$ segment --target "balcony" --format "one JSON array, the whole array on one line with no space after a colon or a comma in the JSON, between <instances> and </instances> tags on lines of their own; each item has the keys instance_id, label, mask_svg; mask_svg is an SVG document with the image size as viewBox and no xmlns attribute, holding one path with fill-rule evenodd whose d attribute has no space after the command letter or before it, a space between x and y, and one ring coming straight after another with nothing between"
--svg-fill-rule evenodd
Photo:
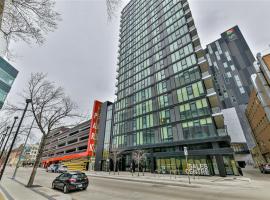
<instances>
[{"instance_id":1,"label":"balcony","mask_svg":"<svg viewBox=\"0 0 270 200\"><path fill-rule=\"evenodd\" d=\"M200 43L196 42L197 44L197 45L196 47L194 43L195 48L194 49L197 56L197 57L202 58L200 57L204 57L204 51Z\"/></svg>"},{"instance_id":2,"label":"balcony","mask_svg":"<svg viewBox=\"0 0 270 200\"><path fill-rule=\"evenodd\" d=\"M187 0L183 5L183 8L187 6L188 4Z\"/></svg>"},{"instance_id":3,"label":"balcony","mask_svg":"<svg viewBox=\"0 0 270 200\"><path fill-rule=\"evenodd\" d=\"M192 31L196 30L196 28L194 24L193 26L189 27L189 32L194 32Z\"/></svg>"},{"instance_id":4,"label":"balcony","mask_svg":"<svg viewBox=\"0 0 270 200\"><path fill-rule=\"evenodd\" d=\"M208 72L208 66L209 68L207 60L204 58L204 56L201 57L199 57L198 60L198 64L200 67L202 73L206 72L207 70Z\"/></svg>"},{"instance_id":5,"label":"balcony","mask_svg":"<svg viewBox=\"0 0 270 200\"><path fill-rule=\"evenodd\" d=\"M228 136L227 129L217 129L218 136Z\"/></svg>"},{"instance_id":6,"label":"balcony","mask_svg":"<svg viewBox=\"0 0 270 200\"><path fill-rule=\"evenodd\" d=\"M214 107L216 108L212 108L212 114L213 112L212 116L218 129L223 129L224 127L224 117L222 112L220 108L218 107Z\"/></svg>"},{"instance_id":7,"label":"balcony","mask_svg":"<svg viewBox=\"0 0 270 200\"><path fill-rule=\"evenodd\" d=\"M118 80L115 84L116 88L118 85Z\"/></svg>"},{"instance_id":8,"label":"balcony","mask_svg":"<svg viewBox=\"0 0 270 200\"><path fill-rule=\"evenodd\" d=\"M116 77L117 80L119 78L119 74L117 74Z\"/></svg>"},{"instance_id":9,"label":"balcony","mask_svg":"<svg viewBox=\"0 0 270 200\"><path fill-rule=\"evenodd\" d=\"M213 84L212 75L208 72L210 71L205 71L207 72L203 72L202 75L202 79L204 82L206 89L210 89L214 87L214 82Z\"/></svg>"},{"instance_id":10,"label":"balcony","mask_svg":"<svg viewBox=\"0 0 270 200\"><path fill-rule=\"evenodd\" d=\"M199 36L197 34L192 37L192 42L194 42L199 39Z\"/></svg>"},{"instance_id":11,"label":"balcony","mask_svg":"<svg viewBox=\"0 0 270 200\"><path fill-rule=\"evenodd\" d=\"M216 91L215 92L214 88L209 88L211 89L207 89L207 96L211 105L211 107L218 107L219 105L218 97Z\"/></svg>"},{"instance_id":12,"label":"balcony","mask_svg":"<svg viewBox=\"0 0 270 200\"><path fill-rule=\"evenodd\" d=\"M192 12L191 11L189 8L185 10L185 15L186 15Z\"/></svg>"}]
</instances>

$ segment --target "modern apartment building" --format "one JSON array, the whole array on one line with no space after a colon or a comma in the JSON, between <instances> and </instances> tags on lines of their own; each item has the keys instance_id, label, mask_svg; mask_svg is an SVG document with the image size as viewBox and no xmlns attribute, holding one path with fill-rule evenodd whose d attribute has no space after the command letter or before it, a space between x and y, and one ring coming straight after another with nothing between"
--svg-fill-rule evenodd
<instances>
[{"instance_id":1,"label":"modern apartment building","mask_svg":"<svg viewBox=\"0 0 270 200\"><path fill-rule=\"evenodd\" d=\"M218 94L228 133L232 138L231 144L235 151L235 158L239 163L240 165L251 164L253 161L251 156L249 150L253 148L255 144L252 136L252 132L245 114L245 110L247 106L248 100L253 86L250 78L251 74L255 73L255 69L253 65L255 59L249 47L238 26L235 26L222 33L219 39L207 45L206 54L207 59L210 66L210 72L213 77L215 88Z\"/></svg>"},{"instance_id":2,"label":"modern apartment building","mask_svg":"<svg viewBox=\"0 0 270 200\"><path fill-rule=\"evenodd\" d=\"M256 68L256 74L253 74L251 78L253 83L254 87L251 94L246 112L247 117L253 132L256 143L256 147L252 151L253 156L255 161L257 165L268 163L270 162L270 102L270 53L262 57L262 55L258 53L257 58L257 63L255 64Z\"/></svg>"},{"instance_id":3,"label":"modern apartment building","mask_svg":"<svg viewBox=\"0 0 270 200\"><path fill-rule=\"evenodd\" d=\"M198 173L202 175L216 175L225 176L229 174L237 174L236 166L233 156L233 151L230 145L230 138L227 134L224 124L224 120L219 103L218 95L214 88L213 78L209 71L209 66L205 57L205 53L201 46L200 41L188 2L184 0L131 0L122 11L120 33L118 79L116 92L117 98L114 111L114 123L112 141L112 150L121 152L120 170L129 170L135 163L132 157L133 152L139 149L145 150L146 161L139 167L151 172L166 173L173 171L180 174L193 173ZM188 149L189 156L187 164L183 152L185 145Z\"/></svg>"},{"instance_id":4,"label":"modern apartment building","mask_svg":"<svg viewBox=\"0 0 270 200\"><path fill-rule=\"evenodd\" d=\"M93 108L92 116L91 120L86 121L72 128L62 127L56 129L50 133L47 138L42 160L43 166L46 167L53 163L61 163L66 166L71 170L94 170L95 166L98 168L103 163L104 159L107 160L107 156L105 159L106 152L109 151L110 135L111 128L112 124L111 120L112 110L112 102L103 102L95 101Z\"/></svg>"},{"instance_id":5,"label":"modern apartment building","mask_svg":"<svg viewBox=\"0 0 270 200\"><path fill-rule=\"evenodd\" d=\"M12 66L3 58L0 55L0 109L1 109L9 92L16 77L17 77L18 71Z\"/></svg>"}]
</instances>

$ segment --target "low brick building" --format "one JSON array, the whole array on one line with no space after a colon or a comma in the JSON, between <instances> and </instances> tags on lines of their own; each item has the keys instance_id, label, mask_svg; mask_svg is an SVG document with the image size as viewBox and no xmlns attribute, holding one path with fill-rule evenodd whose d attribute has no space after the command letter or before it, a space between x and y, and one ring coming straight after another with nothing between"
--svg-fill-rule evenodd
<instances>
[{"instance_id":1,"label":"low brick building","mask_svg":"<svg viewBox=\"0 0 270 200\"><path fill-rule=\"evenodd\" d=\"M268 162L270 162L270 102L270 53L262 57L260 53L257 56L256 70L257 72L251 76L253 82L254 88L251 94L246 112L247 117L252 129L254 137L256 141L256 147L252 151L253 156L254 160L257 165Z\"/></svg>"}]
</instances>

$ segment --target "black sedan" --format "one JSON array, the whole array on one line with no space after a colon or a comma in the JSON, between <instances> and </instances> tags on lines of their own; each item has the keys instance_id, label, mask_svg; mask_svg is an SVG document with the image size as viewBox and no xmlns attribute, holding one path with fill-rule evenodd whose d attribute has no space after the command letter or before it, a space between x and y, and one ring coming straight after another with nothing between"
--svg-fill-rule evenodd
<instances>
[{"instance_id":1,"label":"black sedan","mask_svg":"<svg viewBox=\"0 0 270 200\"><path fill-rule=\"evenodd\" d=\"M75 172L69 172L63 173L59 176L55 178L55 179L52 183L52 188L55 189L59 189L63 190L64 193L68 193L69 191L76 190L85 190L88 186L89 182L87 177L84 173L77 171Z\"/></svg>"}]
</instances>

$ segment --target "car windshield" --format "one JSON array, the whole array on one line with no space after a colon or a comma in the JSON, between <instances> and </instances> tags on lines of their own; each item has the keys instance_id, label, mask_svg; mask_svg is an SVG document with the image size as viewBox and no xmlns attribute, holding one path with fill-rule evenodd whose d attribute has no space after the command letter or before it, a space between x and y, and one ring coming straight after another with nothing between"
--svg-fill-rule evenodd
<instances>
[{"instance_id":1,"label":"car windshield","mask_svg":"<svg viewBox=\"0 0 270 200\"><path fill-rule=\"evenodd\" d=\"M78 178L85 178L87 176L84 174L73 174L72 177L73 178L77 179Z\"/></svg>"}]
</instances>

